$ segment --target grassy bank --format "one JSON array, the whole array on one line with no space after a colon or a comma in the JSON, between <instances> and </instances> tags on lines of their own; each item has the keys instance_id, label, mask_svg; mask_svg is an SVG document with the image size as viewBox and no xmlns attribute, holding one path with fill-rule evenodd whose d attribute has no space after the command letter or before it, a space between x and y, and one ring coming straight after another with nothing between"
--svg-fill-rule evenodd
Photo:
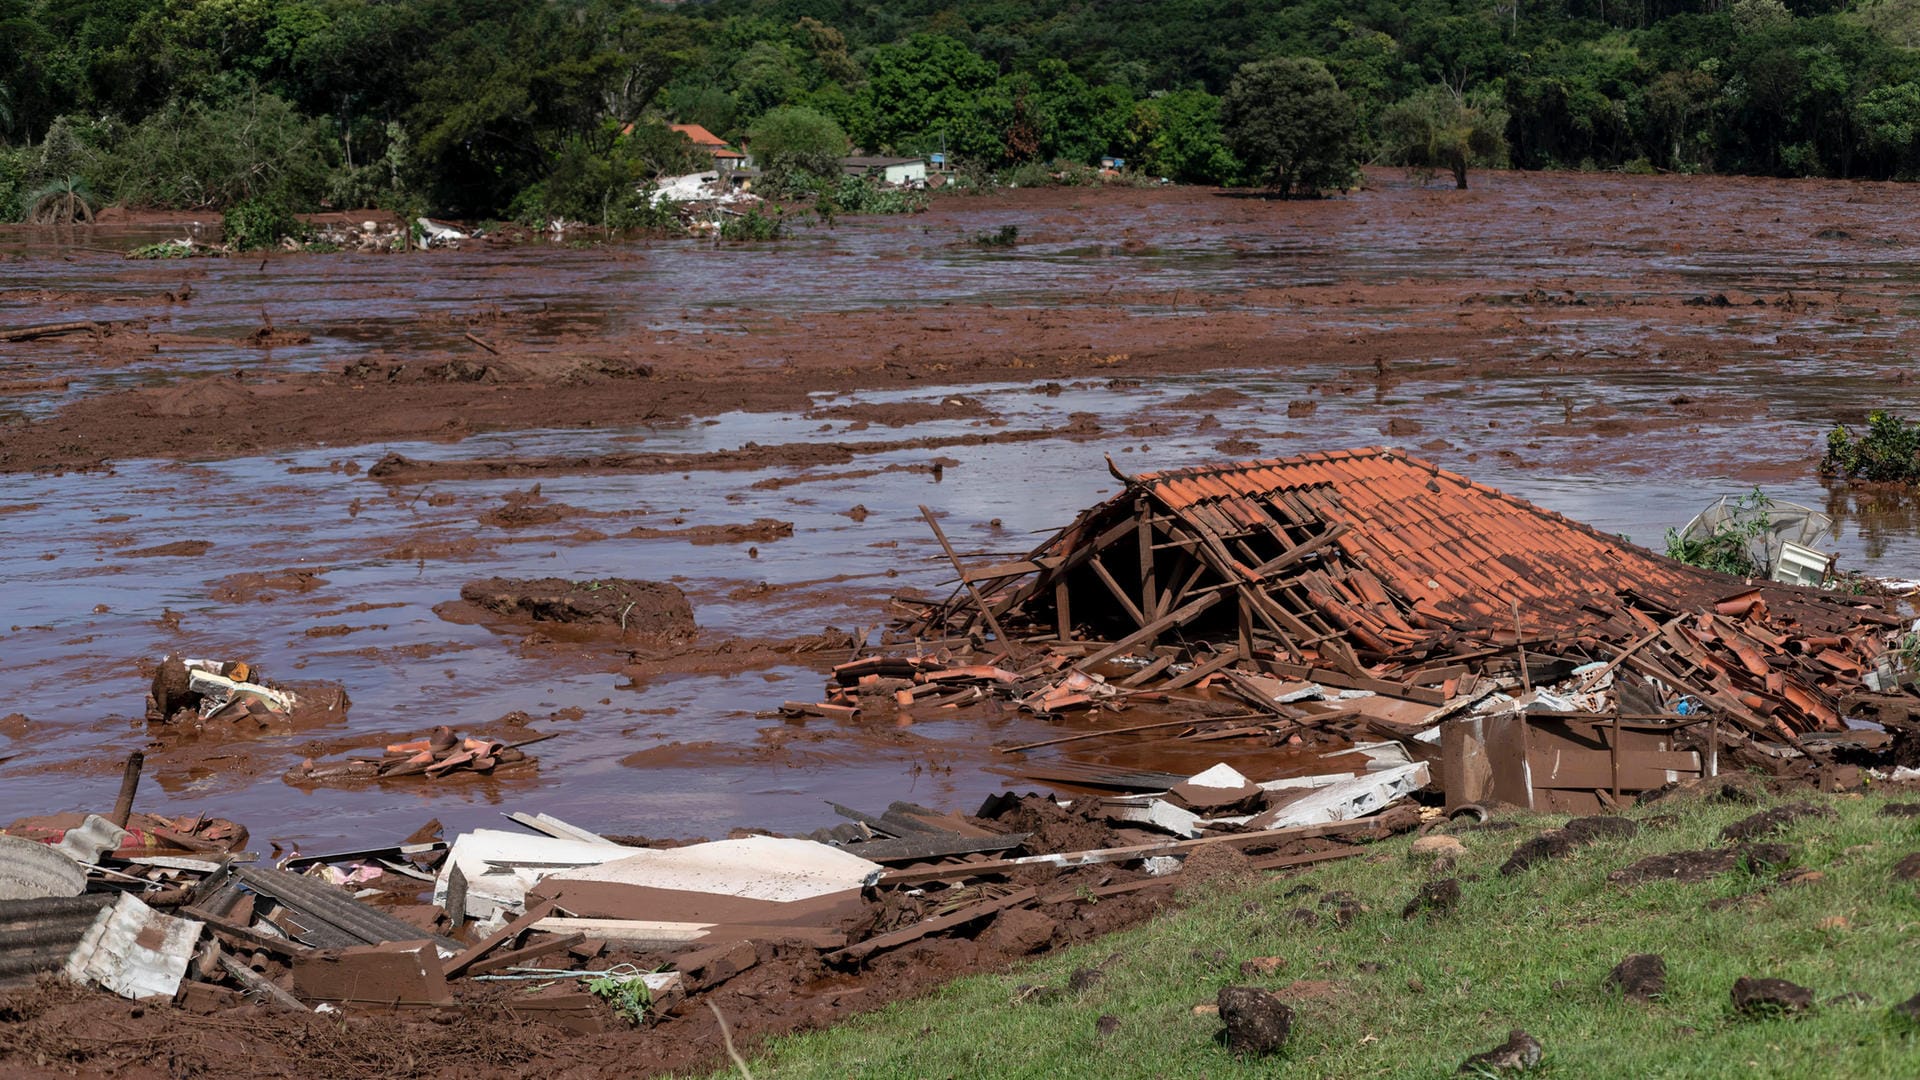
<instances>
[{"instance_id":1,"label":"grassy bank","mask_svg":"<svg viewBox=\"0 0 1920 1080\"><path fill-rule=\"evenodd\" d=\"M1821 874L1788 886L1777 871L1735 870L1700 884L1654 883L1629 890L1607 882L1608 873L1648 855L1718 846L1720 829L1764 807L1697 799L1669 800L1630 813L1644 826L1634 838L1598 842L1509 877L1499 869L1518 843L1565 818L1514 816L1518 828L1463 830L1458 911L1403 919L1401 910L1430 872L1410 857L1410 837L1381 843L1375 853L1289 876L1209 888L1188 908L1010 973L964 979L925 999L902 1003L837 1028L771 1042L749 1063L759 1077L1200 1076L1431 1077L1452 1074L1469 1055L1501 1043L1512 1027L1527 1029L1546 1047L1536 1077L1920 1076L1920 1039L1890 1018L1888 1008L1920 991L1920 960L1910 944L1920 916L1915 884L1895 878L1893 864L1920 847L1920 818L1880 815L1886 796L1803 796L1834 811L1836 816L1800 819L1772 839L1792 845L1791 865ZM1292 1039L1280 1056L1261 1060L1237 1058L1217 1043L1218 1017L1194 1010L1234 983L1280 991L1296 1011ZM1814 1013L1790 1019L1748 1020L1732 1009L1730 986L1739 975L1784 978L1814 990ZM1668 967L1666 996L1651 1004L1632 1003L1602 985L1611 967L1630 953L1661 953ZM1271 975L1242 976L1243 960L1279 956L1285 963ZM1343 927L1334 916L1342 890L1365 906ZM1868 995L1872 1003L1839 999L1847 992ZM1709 901L1747 897L1711 910Z\"/></svg>"}]
</instances>

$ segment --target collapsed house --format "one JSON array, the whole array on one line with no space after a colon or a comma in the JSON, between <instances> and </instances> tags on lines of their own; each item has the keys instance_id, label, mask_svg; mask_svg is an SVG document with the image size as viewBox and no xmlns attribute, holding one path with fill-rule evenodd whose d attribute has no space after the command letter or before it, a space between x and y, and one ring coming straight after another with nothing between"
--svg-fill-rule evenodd
<instances>
[{"instance_id":1,"label":"collapsed house","mask_svg":"<svg viewBox=\"0 0 1920 1080\"><path fill-rule=\"evenodd\" d=\"M1122 690L1174 691L1223 678L1251 701L1249 675L1282 694L1261 704L1296 722L1297 683L1365 692L1432 709L1402 729L1428 730L1448 716L1526 715L1512 735L1473 734L1478 744L1514 742L1525 774L1498 785L1500 746L1485 747L1480 782L1447 768L1450 797L1473 802L1500 787L1508 801L1584 811L1674 779L1716 772L1722 743L1806 758L1810 736L1846 740L1853 714L1904 725L1920 699L1904 687L1897 652L1910 622L1891 599L1730 577L1679 563L1392 449L1370 449L1117 476L1125 487L1018 561L965 570L954 596L903 621L904 636L950 646L968 640L1018 657L1036 649L1068 658L1071 673L1108 676ZM1606 760L1598 774L1574 750Z\"/></svg>"}]
</instances>

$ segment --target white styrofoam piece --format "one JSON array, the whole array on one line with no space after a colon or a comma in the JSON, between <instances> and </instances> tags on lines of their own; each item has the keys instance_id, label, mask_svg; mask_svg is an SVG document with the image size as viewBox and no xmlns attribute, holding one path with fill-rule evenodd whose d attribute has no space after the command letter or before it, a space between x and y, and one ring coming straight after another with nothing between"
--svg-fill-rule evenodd
<instances>
[{"instance_id":1,"label":"white styrofoam piece","mask_svg":"<svg viewBox=\"0 0 1920 1080\"><path fill-rule=\"evenodd\" d=\"M778 902L802 900L862 887L877 882L882 866L840 849L810 840L755 836L668 849L637 849L618 859L602 861L592 866L549 874L555 880L617 882L663 889L707 893Z\"/></svg>"},{"instance_id":2,"label":"white styrofoam piece","mask_svg":"<svg viewBox=\"0 0 1920 1080\"><path fill-rule=\"evenodd\" d=\"M200 922L163 915L131 895L123 892L112 906L104 909L66 961L66 976L83 985L94 983L125 998L175 997L204 926Z\"/></svg>"}]
</instances>

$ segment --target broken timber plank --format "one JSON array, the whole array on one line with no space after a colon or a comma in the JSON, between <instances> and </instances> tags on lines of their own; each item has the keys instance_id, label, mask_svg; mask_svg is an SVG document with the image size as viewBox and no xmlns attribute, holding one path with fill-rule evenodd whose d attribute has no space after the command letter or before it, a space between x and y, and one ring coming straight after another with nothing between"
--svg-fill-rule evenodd
<instances>
[{"instance_id":1,"label":"broken timber plank","mask_svg":"<svg viewBox=\"0 0 1920 1080\"><path fill-rule=\"evenodd\" d=\"M1028 902L1036 898L1038 891L1030 886L1002 897L966 906L946 915L928 919L907 928L874 937L825 955L827 961L862 960L874 953L916 941L925 937Z\"/></svg>"},{"instance_id":2,"label":"broken timber plank","mask_svg":"<svg viewBox=\"0 0 1920 1080\"><path fill-rule=\"evenodd\" d=\"M1340 672L1281 661L1264 659L1259 662L1272 673L1341 688L1368 690L1378 694L1438 707L1447 703L1446 697L1437 690L1368 677L1351 675Z\"/></svg>"},{"instance_id":3,"label":"broken timber plank","mask_svg":"<svg viewBox=\"0 0 1920 1080\"><path fill-rule=\"evenodd\" d=\"M960 579L997 639L1008 647L1012 647L1013 643L1001 626L991 607L972 580L967 577L966 571L932 511L929 507L922 504L919 508Z\"/></svg>"},{"instance_id":4,"label":"broken timber plank","mask_svg":"<svg viewBox=\"0 0 1920 1080\"><path fill-rule=\"evenodd\" d=\"M501 943L516 937L552 913L554 906L553 900L540 902L516 919L460 953L447 963L443 970L446 976L450 979L459 975Z\"/></svg>"},{"instance_id":5,"label":"broken timber plank","mask_svg":"<svg viewBox=\"0 0 1920 1080\"><path fill-rule=\"evenodd\" d=\"M551 938L543 942L507 952L474 963L468 971L472 976L505 970L549 954L567 949L584 941L586 935L577 932Z\"/></svg>"},{"instance_id":6,"label":"broken timber plank","mask_svg":"<svg viewBox=\"0 0 1920 1080\"><path fill-rule=\"evenodd\" d=\"M1074 669L1082 671L1121 654L1171 628L1185 624L1218 602L1222 594L1212 593L1197 599L1162 618L1151 621L1133 633L1099 651L1081 659L1073 665Z\"/></svg>"},{"instance_id":7,"label":"broken timber plank","mask_svg":"<svg viewBox=\"0 0 1920 1080\"><path fill-rule=\"evenodd\" d=\"M919 868L885 871L879 879L880 886L952 879L1004 872L1026 866L1045 865L1068 867L1138 859L1161 854L1174 854L1205 846L1254 844L1379 830L1381 823L1376 816L1331 823L1207 837L1191 840L1173 840L1143 845Z\"/></svg>"}]
</instances>

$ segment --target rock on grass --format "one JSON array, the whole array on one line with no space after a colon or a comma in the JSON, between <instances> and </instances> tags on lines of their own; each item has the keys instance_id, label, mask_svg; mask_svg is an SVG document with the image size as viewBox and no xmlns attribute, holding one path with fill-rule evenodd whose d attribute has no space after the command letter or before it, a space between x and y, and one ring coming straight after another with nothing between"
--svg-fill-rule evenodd
<instances>
[{"instance_id":1,"label":"rock on grass","mask_svg":"<svg viewBox=\"0 0 1920 1080\"><path fill-rule=\"evenodd\" d=\"M1539 1041L1522 1029L1512 1029L1506 1042L1494 1048L1467 1058L1457 1070L1463 1074L1476 1075L1505 1072L1523 1072L1535 1068L1542 1058L1543 1048Z\"/></svg>"},{"instance_id":2,"label":"rock on grass","mask_svg":"<svg viewBox=\"0 0 1920 1080\"><path fill-rule=\"evenodd\" d=\"M1222 1036L1228 1048L1236 1053L1259 1055L1271 1054L1281 1049L1289 1036L1294 1016L1293 1010L1273 994L1259 988L1244 986L1230 986L1221 988L1216 999L1219 1014L1225 1026Z\"/></svg>"},{"instance_id":3,"label":"rock on grass","mask_svg":"<svg viewBox=\"0 0 1920 1080\"><path fill-rule=\"evenodd\" d=\"M1731 992L1735 1010L1744 1016L1760 1019L1779 1017L1807 1012L1813 1007L1813 992L1809 989L1782 979L1743 977L1736 980Z\"/></svg>"}]
</instances>

